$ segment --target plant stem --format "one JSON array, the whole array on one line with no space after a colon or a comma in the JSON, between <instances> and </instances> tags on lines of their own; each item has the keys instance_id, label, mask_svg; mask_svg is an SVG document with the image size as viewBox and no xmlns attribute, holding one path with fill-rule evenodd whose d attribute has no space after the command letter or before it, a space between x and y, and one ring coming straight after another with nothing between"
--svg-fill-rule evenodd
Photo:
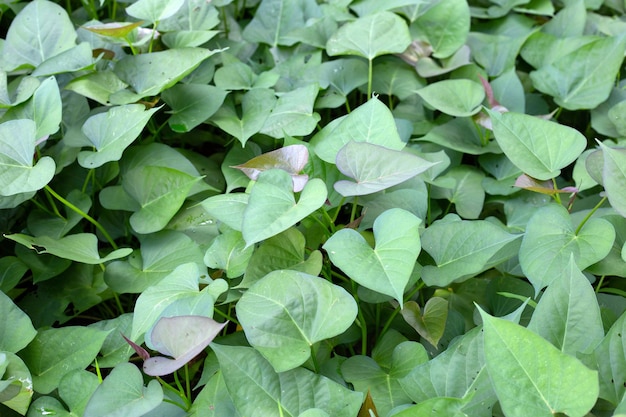
<instances>
[{"instance_id":1,"label":"plant stem","mask_svg":"<svg viewBox=\"0 0 626 417\"><path fill-rule=\"evenodd\" d=\"M357 323L361 329L361 355L367 355L367 326L366 321L363 315L358 295L358 290L357 285L355 281L351 281L352 286L352 290L353 296L357 303L358 309L358 321Z\"/></svg>"},{"instance_id":2,"label":"plant stem","mask_svg":"<svg viewBox=\"0 0 626 417\"><path fill-rule=\"evenodd\" d=\"M561 195L557 192L555 192L553 196L556 202L560 205L562 204L560 196ZM558 188L555 178L552 178L552 182L553 188L555 191L559 189Z\"/></svg>"},{"instance_id":3,"label":"plant stem","mask_svg":"<svg viewBox=\"0 0 626 417\"><path fill-rule=\"evenodd\" d=\"M188 363L185 363L184 368L185 376L185 380L186 396L188 401L188 409L190 408L191 404L191 391L189 374Z\"/></svg>"},{"instance_id":4,"label":"plant stem","mask_svg":"<svg viewBox=\"0 0 626 417\"><path fill-rule=\"evenodd\" d=\"M599 293L604 281L605 277L605 275L602 275L596 287L595 292L598 293Z\"/></svg>"},{"instance_id":5,"label":"plant stem","mask_svg":"<svg viewBox=\"0 0 626 417\"><path fill-rule=\"evenodd\" d=\"M368 62L369 66L368 67L368 81L367 100L371 99L372 95L372 87L373 67L373 60L369 58Z\"/></svg>"},{"instance_id":6,"label":"plant stem","mask_svg":"<svg viewBox=\"0 0 626 417\"><path fill-rule=\"evenodd\" d=\"M358 201L358 196L355 196L353 202L351 214L350 219L350 223L352 223L356 218L357 205Z\"/></svg>"},{"instance_id":7,"label":"plant stem","mask_svg":"<svg viewBox=\"0 0 626 417\"><path fill-rule=\"evenodd\" d=\"M583 226L608 198L605 195L599 202L585 217L582 221L577 228L574 235L578 235Z\"/></svg>"},{"instance_id":8,"label":"plant stem","mask_svg":"<svg viewBox=\"0 0 626 417\"><path fill-rule=\"evenodd\" d=\"M222 317L238 325L239 324L237 320L233 318L228 314L223 312L220 310L216 308L214 308L214 312L221 316Z\"/></svg>"},{"instance_id":9,"label":"plant stem","mask_svg":"<svg viewBox=\"0 0 626 417\"><path fill-rule=\"evenodd\" d=\"M103 235L107 240L110 244L114 250L119 249L109 234L100 223L87 214L67 200L62 197L53 190L46 184L45 190L54 196L58 200L73 211L80 215L95 226Z\"/></svg>"}]
</instances>

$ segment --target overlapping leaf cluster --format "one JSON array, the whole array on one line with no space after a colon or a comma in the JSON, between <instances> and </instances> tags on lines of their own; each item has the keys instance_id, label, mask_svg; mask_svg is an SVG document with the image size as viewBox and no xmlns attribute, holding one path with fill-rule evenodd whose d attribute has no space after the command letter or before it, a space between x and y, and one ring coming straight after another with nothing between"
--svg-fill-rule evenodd
<instances>
[{"instance_id":1,"label":"overlapping leaf cluster","mask_svg":"<svg viewBox=\"0 0 626 417\"><path fill-rule=\"evenodd\" d=\"M0 225L0 415L5 416L339 416L626 416L626 94L621 76L626 46L625 5L616 0L426 0L140 0L130 3L111 0L57 3L38 0L0 3Z\"/></svg>"}]
</instances>

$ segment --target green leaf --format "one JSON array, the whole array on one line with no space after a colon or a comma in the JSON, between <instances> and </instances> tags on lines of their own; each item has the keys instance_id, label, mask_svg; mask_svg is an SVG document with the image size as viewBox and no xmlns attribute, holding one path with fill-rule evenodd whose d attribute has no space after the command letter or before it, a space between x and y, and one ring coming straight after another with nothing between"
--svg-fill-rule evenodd
<instances>
[{"instance_id":1,"label":"green leaf","mask_svg":"<svg viewBox=\"0 0 626 417\"><path fill-rule=\"evenodd\" d=\"M293 183L290 175L285 171L278 169L262 172L252 189L247 207L245 208L242 227L243 236L248 246L273 236L289 228L322 206L326 200L327 194L326 187L322 180L316 178L309 181L300 194L300 199L296 202L293 192Z\"/></svg>"},{"instance_id":2,"label":"green leaf","mask_svg":"<svg viewBox=\"0 0 626 417\"><path fill-rule=\"evenodd\" d=\"M129 248L123 248L110 252L106 257L101 257L98 251L98 240L95 234L87 233L79 233L77 234L69 235L59 239L55 239L47 236L42 236L34 237L22 234L5 235L6 238L13 240L29 248L34 250L39 254L49 253L58 257L87 264L99 264L128 256L133 250Z\"/></svg>"},{"instance_id":3,"label":"green leaf","mask_svg":"<svg viewBox=\"0 0 626 417\"><path fill-rule=\"evenodd\" d=\"M240 231L230 229L221 234L215 238L204 256L204 262L209 268L225 270L227 278L235 278L244 274L254 250L253 246L247 246Z\"/></svg>"},{"instance_id":4,"label":"green leaf","mask_svg":"<svg viewBox=\"0 0 626 417\"><path fill-rule=\"evenodd\" d=\"M155 284L168 275L179 265L192 262L200 267L204 266L202 251L194 241L183 233L170 230L163 231L139 237L140 251L135 251L127 261L115 261L107 264L104 275L104 280L111 289L119 293L141 293L151 285Z\"/></svg>"},{"instance_id":5,"label":"green leaf","mask_svg":"<svg viewBox=\"0 0 626 417\"><path fill-rule=\"evenodd\" d=\"M416 260L421 248L418 229L421 220L406 210L396 208L387 210L376 219L373 229L376 245L373 250L362 235L352 229L342 229L331 236L323 246L327 252L333 264L342 270L352 279L361 285L372 290L395 298L402 307L404 291L415 265Z\"/></svg>"},{"instance_id":6,"label":"green leaf","mask_svg":"<svg viewBox=\"0 0 626 417\"><path fill-rule=\"evenodd\" d=\"M530 77L536 89L544 93L553 96L556 103L569 110L590 109L595 107L606 100L609 96L616 76L622 63L624 54L626 50L626 36L621 36L600 38L581 47L550 64L530 73ZM596 65L601 60L603 65Z\"/></svg>"},{"instance_id":7,"label":"green leaf","mask_svg":"<svg viewBox=\"0 0 626 417\"><path fill-rule=\"evenodd\" d=\"M0 259L0 292L7 293L16 286L24 275L30 268L21 260L14 256L5 256Z\"/></svg>"},{"instance_id":8,"label":"green leaf","mask_svg":"<svg viewBox=\"0 0 626 417\"><path fill-rule=\"evenodd\" d=\"M415 368L405 377L400 380L401 385L412 400L417 403L423 403L432 398L446 397L451 398L466 398L471 396L468 402L464 404L463 411L468 415L474 416L489 417L493 416L492 407L497 399L491 387L490 379L485 367L483 345L482 328L475 327L449 345L447 349L433 359Z\"/></svg>"},{"instance_id":9,"label":"green leaf","mask_svg":"<svg viewBox=\"0 0 626 417\"><path fill-rule=\"evenodd\" d=\"M414 301L407 301L401 311L401 313L406 322L412 327L425 339L432 345L436 347L443 334L445 329L448 312L448 301L440 297L432 297L425 304L423 314L418 304Z\"/></svg>"},{"instance_id":10,"label":"green leaf","mask_svg":"<svg viewBox=\"0 0 626 417\"><path fill-rule=\"evenodd\" d=\"M445 397L440 397L436 398L432 398L409 407L393 415L399 417L408 417L415 416L434 417L442 415L453 417L464 417L468 415L461 411L464 405L465 406L468 401L462 399Z\"/></svg>"},{"instance_id":11,"label":"green leaf","mask_svg":"<svg viewBox=\"0 0 626 417\"><path fill-rule=\"evenodd\" d=\"M602 173L603 185L612 207L623 216L626 217L626 149L622 148L612 148L600 142L604 163Z\"/></svg>"},{"instance_id":12,"label":"green leaf","mask_svg":"<svg viewBox=\"0 0 626 417\"><path fill-rule=\"evenodd\" d=\"M514 256L517 251L517 240L521 235L510 234L500 227L487 221L472 221L462 220L455 215L449 215L445 218L435 222L423 232L421 236L423 248L436 261L436 266L430 265L425 265L422 270L422 278L428 286L446 286L455 281L460 282L477 274Z\"/></svg>"},{"instance_id":13,"label":"green leaf","mask_svg":"<svg viewBox=\"0 0 626 417\"><path fill-rule=\"evenodd\" d=\"M143 291L136 301L134 312L132 330L130 339L135 341L151 327L157 320L160 315L173 303L177 300L187 297L193 297L199 295L199 283L200 271L197 265L193 263L187 263L179 266L171 273L164 278L159 282Z\"/></svg>"},{"instance_id":14,"label":"green leaf","mask_svg":"<svg viewBox=\"0 0 626 417\"><path fill-rule=\"evenodd\" d=\"M440 1L428 1L424 7L425 11L410 27L412 33L418 33L420 37L430 44L433 50L433 56L438 59L450 57L465 44L470 28L470 9L467 2L462 0L444 0Z\"/></svg>"},{"instance_id":15,"label":"green leaf","mask_svg":"<svg viewBox=\"0 0 626 417\"><path fill-rule=\"evenodd\" d=\"M301 87L282 94L278 99L275 105L260 131L262 133L275 138L283 138L287 135L292 136L304 136L310 134L315 128L320 119L319 115L313 112L313 104L320 88L315 84L308 84L307 86Z\"/></svg>"},{"instance_id":16,"label":"green leaf","mask_svg":"<svg viewBox=\"0 0 626 417\"><path fill-rule=\"evenodd\" d=\"M29 407L33 394L31 373L26 365L21 358L14 354L9 352L0 352L0 386L4 386L4 389L0 388L0 403L22 415L25 415Z\"/></svg>"},{"instance_id":17,"label":"green leaf","mask_svg":"<svg viewBox=\"0 0 626 417\"><path fill-rule=\"evenodd\" d=\"M481 108L481 104L485 98L485 92L483 87L479 84L473 81L466 79L460 79L456 80L445 80L430 84L416 92L427 104L444 113L458 117L465 117L473 115L479 112Z\"/></svg>"},{"instance_id":18,"label":"green leaf","mask_svg":"<svg viewBox=\"0 0 626 417\"><path fill-rule=\"evenodd\" d=\"M244 294L236 306L237 316L250 344L268 360L277 372L283 372L300 366L312 355L312 345L343 333L352 324L357 314L357 306L352 296L342 288L318 277L295 271L281 270L270 273L250 287Z\"/></svg>"},{"instance_id":19,"label":"green leaf","mask_svg":"<svg viewBox=\"0 0 626 417\"><path fill-rule=\"evenodd\" d=\"M34 390L42 394L47 394L57 388L63 376L72 370L86 368L95 358L109 332L86 327L72 326L39 330L37 335L34 339L20 354L33 376L33 382Z\"/></svg>"},{"instance_id":20,"label":"green leaf","mask_svg":"<svg viewBox=\"0 0 626 417\"><path fill-rule=\"evenodd\" d=\"M35 138L39 139L46 138L50 135L58 132L61 121L62 102L58 84L54 77L49 77L43 81L34 93L31 99L24 104L11 108L4 117L3 120L30 119L34 121L36 126Z\"/></svg>"},{"instance_id":21,"label":"green leaf","mask_svg":"<svg viewBox=\"0 0 626 417\"><path fill-rule=\"evenodd\" d=\"M60 6L52 2L44 0L29 2L16 16L11 23L1 52L0 69L7 71L12 71L21 67L36 67L46 60L74 47L77 36L74 26L65 10Z\"/></svg>"},{"instance_id":22,"label":"green leaf","mask_svg":"<svg viewBox=\"0 0 626 417\"><path fill-rule=\"evenodd\" d=\"M54 176L56 166L54 161L51 157L43 156L33 165L33 157L36 146L36 125L32 120L22 119L8 121L0 124L0 195L9 196L37 191L47 185Z\"/></svg>"},{"instance_id":23,"label":"green leaf","mask_svg":"<svg viewBox=\"0 0 626 417\"><path fill-rule=\"evenodd\" d=\"M488 132L479 127L469 118L453 118L453 119L428 131L426 135L420 138L419 141L431 142L440 146L471 155L479 155L487 153L502 153L496 141L489 141L485 139Z\"/></svg>"},{"instance_id":24,"label":"green leaf","mask_svg":"<svg viewBox=\"0 0 626 417\"><path fill-rule=\"evenodd\" d=\"M109 98L112 94L129 86L117 77L113 71L109 70L104 70L86 74L80 77L75 78L67 84L66 89L73 91L81 95L91 99L103 105L110 105Z\"/></svg>"},{"instance_id":25,"label":"green leaf","mask_svg":"<svg viewBox=\"0 0 626 417\"><path fill-rule=\"evenodd\" d=\"M336 162L337 168L345 175L355 180L355 182L346 180L337 181L334 185L335 190L345 197L370 194L386 189L403 182L427 170L435 164L418 157L410 153L393 150L365 142L350 141L337 153Z\"/></svg>"},{"instance_id":26,"label":"green leaf","mask_svg":"<svg viewBox=\"0 0 626 417\"><path fill-rule=\"evenodd\" d=\"M114 71L119 78L133 88L134 92L128 99L120 95L118 100L123 104L136 101L143 97L156 95L166 89L171 87L194 70L206 59L218 51L201 48L183 48L179 49L173 49L157 52L126 56L115 64ZM110 102L116 102L116 93L110 97Z\"/></svg>"},{"instance_id":27,"label":"green leaf","mask_svg":"<svg viewBox=\"0 0 626 417\"><path fill-rule=\"evenodd\" d=\"M180 209L194 184L202 179L198 177L194 177L186 173L174 169L157 166L143 166L132 170L123 177L122 184L124 191L134 199L141 208L130 217L130 224L137 233L146 234L156 232L163 229L167 224Z\"/></svg>"},{"instance_id":28,"label":"green leaf","mask_svg":"<svg viewBox=\"0 0 626 417\"><path fill-rule=\"evenodd\" d=\"M28 228L34 235L38 236L45 235L54 238L61 238L71 231L83 218L81 215L66 206L63 206L64 216L53 215L42 210L32 211L28 218ZM66 196L66 200L85 213L88 213L92 205L90 198L79 190L74 189Z\"/></svg>"},{"instance_id":29,"label":"green leaf","mask_svg":"<svg viewBox=\"0 0 626 417\"><path fill-rule=\"evenodd\" d=\"M516 59L522 46L528 37L532 32L529 30L514 36L508 36L505 34L494 34L478 32L474 32L470 33L467 39L467 43L472 51L472 56L475 61L484 68L489 76L498 76L507 71L515 68Z\"/></svg>"},{"instance_id":30,"label":"green leaf","mask_svg":"<svg viewBox=\"0 0 626 417\"><path fill-rule=\"evenodd\" d=\"M503 114L496 112L488 111L493 125L494 134L499 145L510 160L525 173L534 178L541 180L549 180L559 175L562 169L574 161L584 150L587 142L585 137L578 131L570 127L527 115L509 112Z\"/></svg>"},{"instance_id":31,"label":"green leaf","mask_svg":"<svg viewBox=\"0 0 626 417\"><path fill-rule=\"evenodd\" d=\"M172 109L171 111L172 115L167 122L175 132L187 132L204 122L217 111L222 104L225 98L227 93L221 89L210 85L198 84L178 84L163 92L162 98Z\"/></svg>"},{"instance_id":32,"label":"green leaf","mask_svg":"<svg viewBox=\"0 0 626 417\"><path fill-rule=\"evenodd\" d=\"M466 165L462 165L451 169L444 174L436 178L432 183L438 187L432 189L432 198L444 198L455 204L455 208L458 215L467 219L478 219L482 212L485 196L485 191L483 187L483 181L485 177L482 171Z\"/></svg>"},{"instance_id":33,"label":"green leaf","mask_svg":"<svg viewBox=\"0 0 626 417\"><path fill-rule=\"evenodd\" d=\"M584 417L596 403L599 389L597 372L587 368L576 358L561 352L547 341L531 331L509 321L493 317L479 309L484 325L484 345L486 366L503 411L507 416L552 416L557 413L563 413L573 417ZM509 382L516 381L515 385Z\"/></svg>"},{"instance_id":34,"label":"green leaf","mask_svg":"<svg viewBox=\"0 0 626 417\"><path fill-rule=\"evenodd\" d=\"M261 130L275 105L277 99L273 91L269 89L259 88L255 88L245 93L241 101L241 117L238 113L232 100L227 99L220 109L211 117L211 122L215 123L222 130L238 139L240 143L244 146L250 137Z\"/></svg>"},{"instance_id":35,"label":"green leaf","mask_svg":"<svg viewBox=\"0 0 626 417\"><path fill-rule=\"evenodd\" d=\"M318 9L316 2L312 0L262 0L252 20L246 27L243 32L243 36L248 42L263 43L273 46L284 45L288 46L294 44L295 40L289 37L290 33L298 30L306 25L308 19L321 16Z\"/></svg>"},{"instance_id":36,"label":"green leaf","mask_svg":"<svg viewBox=\"0 0 626 417\"><path fill-rule=\"evenodd\" d=\"M126 12L128 15L140 20L144 20L153 23L158 22L172 16L178 12L185 2L185 0L176 0L172 1L168 0L139 0L126 8Z\"/></svg>"},{"instance_id":37,"label":"green leaf","mask_svg":"<svg viewBox=\"0 0 626 417\"><path fill-rule=\"evenodd\" d=\"M90 372L82 370L76 370L70 372L64 376L59 385L59 395L71 412L67 411L60 401L53 397L45 396L37 398L30 407L28 416L38 416L55 415L65 417L74 417L83 415L86 404L99 384L97 376Z\"/></svg>"},{"instance_id":38,"label":"green leaf","mask_svg":"<svg viewBox=\"0 0 626 417\"><path fill-rule=\"evenodd\" d=\"M370 393L379 415L389 415L389 411L399 405L410 403L410 399L404 391L398 381L409 373L412 369L428 360L427 353L423 346L415 342L405 341L394 347L392 357L390 361L390 367L387 369L370 357L359 355L349 357L341 366L341 372L347 382L353 384L356 390L365 394Z\"/></svg>"},{"instance_id":39,"label":"green leaf","mask_svg":"<svg viewBox=\"0 0 626 417\"><path fill-rule=\"evenodd\" d=\"M626 332L626 313L622 313L618 320L613 324L602 341L596 348L594 352L595 360L599 374L600 391L599 397L605 399L616 406L623 399L626 392L626 388L623 383L626 379L626 346L624 335Z\"/></svg>"},{"instance_id":40,"label":"green leaf","mask_svg":"<svg viewBox=\"0 0 626 417\"><path fill-rule=\"evenodd\" d=\"M297 417L308 409L319 408L334 417L352 417L357 414L363 398L362 394L354 392L323 376L315 374L303 368L297 368L286 372L276 373L269 362L256 350L248 347L211 344L211 347L217 356L228 391L238 411L242 416L261 415L281 415L285 417Z\"/></svg>"},{"instance_id":41,"label":"green leaf","mask_svg":"<svg viewBox=\"0 0 626 417\"><path fill-rule=\"evenodd\" d=\"M115 415L133 417L138 417L146 414L160 405L163 399L163 392L161 386L157 380L152 380L144 387L143 376L137 367L130 363L123 363L114 368L97 389L89 401L85 410L84 417L102 417Z\"/></svg>"},{"instance_id":42,"label":"green leaf","mask_svg":"<svg viewBox=\"0 0 626 417\"><path fill-rule=\"evenodd\" d=\"M221 371L217 371L208 381L196 398L189 413L189 417L241 417L239 413L237 412L228 392L225 384L223 375Z\"/></svg>"},{"instance_id":43,"label":"green leaf","mask_svg":"<svg viewBox=\"0 0 626 417\"><path fill-rule=\"evenodd\" d=\"M411 38L405 21L395 14L387 11L383 11L378 13L359 18L355 21L344 24L328 41L326 45L326 51L330 56L345 55L357 55L372 60L379 55L404 52L411 42Z\"/></svg>"},{"instance_id":44,"label":"green leaf","mask_svg":"<svg viewBox=\"0 0 626 417\"><path fill-rule=\"evenodd\" d=\"M323 257L320 251L316 250L310 253L307 259L305 259L305 249L306 243L304 235L297 228L292 227L280 233L265 240L259 247L254 250L242 281L237 287L248 288L253 284L271 272L285 269L299 271L311 275L316 276L321 272L323 260Z\"/></svg>"},{"instance_id":45,"label":"green leaf","mask_svg":"<svg viewBox=\"0 0 626 417\"><path fill-rule=\"evenodd\" d=\"M4 317L1 325L0 323L0 351L15 353L26 347L30 343L37 333L32 324L29 317L21 310L17 307L9 297L0 291L0 317Z\"/></svg>"},{"instance_id":46,"label":"green leaf","mask_svg":"<svg viewBox=\"0 0 626 417\"><path fill-rule=\"evenodd\" d=\"M249 194L241 193L233 193L231 194L223 194L211 197L205 200L201 204L202 206L209 214L225 224L229 227L235 230L241 231L244 217L245 210L247 209L249 198Z\"/></svg>"},{"instance_id":47,"label":"green leaf","mask_svg":"<svg viewBox=\"0 0 626 417\"><path fill-rule=\"evenodd\" d=\"M89 142L84 144L95 147L96 151L81 151L78 156L79 163L82 167L90 169L99 167L110 161L118 161L124 151L142 132L145 126L158 108L145 111L145 106L137 104L112 107L106 112L89 117L83 126L82 130Z\"/></svg>"},{"instance_id":48,"label":"green leaf","mask_svg":"<svg viewBox=\"0 0 626 417\"><path fill-rule=\"evenodd\" d=\"M578 267L581 271L604 258L610 252L615 236L615 230L609 222L600 218L593 218L586 222L580 230L576 230L566 209L559 205L551 204L538 210L529 220L519 253L519 259L522 270L526 276L534 286L536 293L557 278L569 263L572 254Z\"/></svg>"},{"instance_id":49,"label":"green leaf","mask_svg":"<svg viewBox=\"0 0 626 417\"><path fill-rule=\"evenodd\" d=\"M386 105L374 97L354 110L343 118L336 119L325 127L312 138L311 144L317 156L329 163L335 163L337 154L349 141L360 142L366 142L393 150L401 150L407 145L400 138L392 113Z\"/></svg>"},{"instance_id":50,"label":"green leaf","mask_svg":"<svg viewBox=\"0 0 626 417\"><path fill-rule=\"evenodd\" d=\"M543 294L534 312L528 328L541 336L565 353L575 356L579 352L586 352L600 343L604 335L602 320L595 292L588 279L581 273L576 264L572 253L568 264L552 282Z\"/></svg>"}]
</instances>

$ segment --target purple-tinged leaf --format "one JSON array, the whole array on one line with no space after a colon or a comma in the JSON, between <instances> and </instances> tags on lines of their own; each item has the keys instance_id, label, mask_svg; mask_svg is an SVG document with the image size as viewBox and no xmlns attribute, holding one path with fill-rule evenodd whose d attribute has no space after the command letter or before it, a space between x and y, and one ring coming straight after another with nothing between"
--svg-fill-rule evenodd
<instances>
[{"instance_id":1,"label":"purple-tinged leaf","mask_svg":"<svg viewBox=\"0 0 626 417\"><path fill-rule=\"evenodd\" d=\"M135 343L129 339L123 334L120 335L124 338L124 339L135 351L144 361L150 358L150 355L148 351L139 345Z\"/></svg>"}]
</instances>

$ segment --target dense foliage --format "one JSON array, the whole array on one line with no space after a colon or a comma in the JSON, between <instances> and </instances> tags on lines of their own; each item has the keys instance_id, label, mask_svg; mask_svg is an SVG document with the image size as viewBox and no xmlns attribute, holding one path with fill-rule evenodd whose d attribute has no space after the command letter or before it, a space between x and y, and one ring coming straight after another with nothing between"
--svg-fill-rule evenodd
<instances>
[{"instance_id":1,"label":"dense foliage","mask_svg":"<svg viewBox=\"0 0 626 417\"><path fill-rule=\"evenodd\" d=\"M0 4L0 242L0 415L6 416L361 416L626 416L626 81L621 78L626 45L625 4L618 0L198 0L107 0L4 2Z\"/></svg>"}]
</instances>

